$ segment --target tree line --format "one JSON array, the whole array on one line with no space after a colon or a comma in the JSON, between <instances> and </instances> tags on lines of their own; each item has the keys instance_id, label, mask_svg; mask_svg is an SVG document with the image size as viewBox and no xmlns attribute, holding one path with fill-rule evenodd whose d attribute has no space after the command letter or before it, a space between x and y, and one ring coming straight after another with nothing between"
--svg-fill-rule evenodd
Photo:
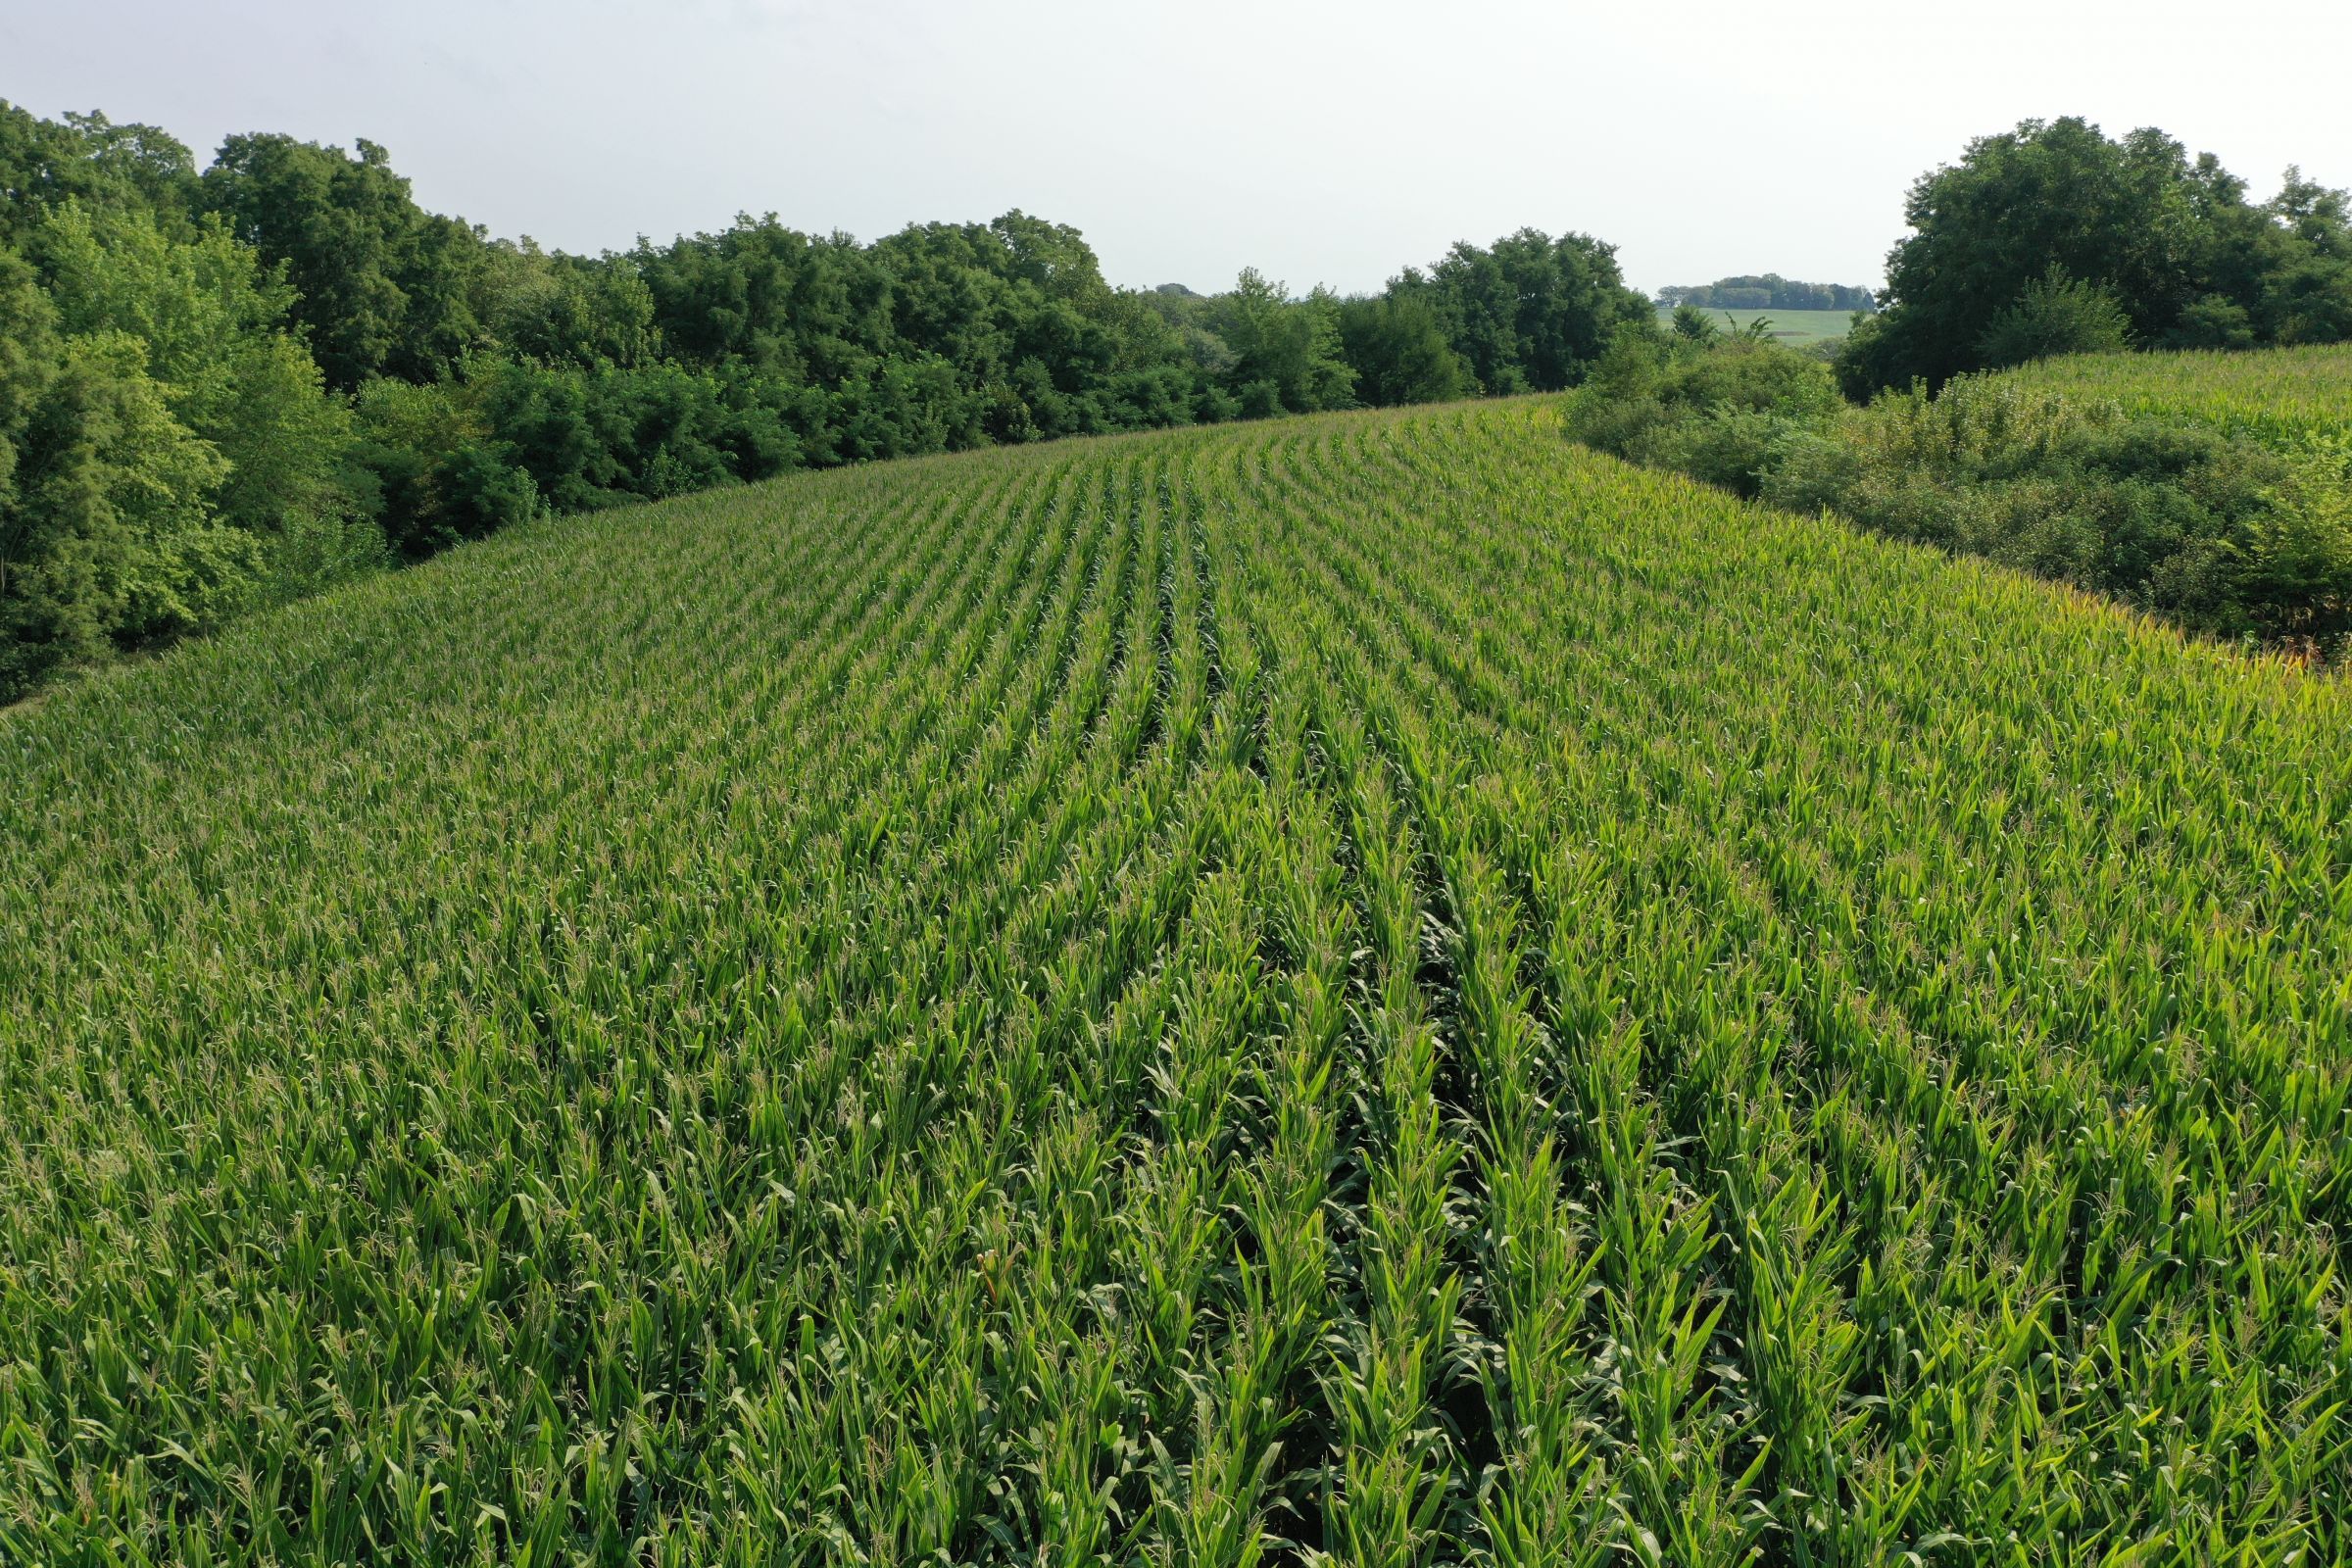
<instances>
[{"instance_id":1,"label":"tree line","mask_svg":"<svg viewBox=\"0 0 2352 1568\"><path fill-rule=\"evenodd\" d=\"M1857 308L1856 290L1759 274L1661 292L1692 307L1670 332L1597 238L1527 229L1403 270L1377 295L1295 294L1251 270L1222 294L1112 287L1078 230L1014 211L986 223L922 223L867 243L743 215L728 228L589 257L552 252L421 208L380 145L323 146L270 133L229 136L206 166L165 131L90 114L48 121L0 102L0 703L20 697L59 670L162 642L390 561L413 559L542 512L586 510L840 464L1010 442L1331 409L1577 388L1618 344L1644 355L1714 334L1697 310ZM2290 168L2278 195L2257 204L2242 180L2153 128L2116 139L2072 119L2025 122L1918 180L1876 311L1838 350L1836 380L1850 400L2056 354L2132 346L2236 348L2352 338L2352 206Z\"/></svg>"},{"instance_id":2,"label":"tree line","mask_svg":"<svg viewBox=\"0 0 2352 1568\"><path fill-rule=\"evenodd\" d=\"M172 638L387 561L418 557L547 510L579 511L847 463L1012 442L1319 410L1567 388L1650 308L1596 238L1525 229L1483 247L1463 241L1371 296L1296 295L1251 270L1219 295L1112 287L1078 230L1014 211L986 223L925 223L868 243L744 215L726 229L587 257L549 251L421 208L382 146L361 139L350 151L274 134L231 135L205 166L166 131L89 114L49 121L0 103L0 702L20 696L59 669Z\"/></svg>"},{"instance_id":3,"label":"tree line","mask_svg":"<svg viewBox=\"0 0 2352 1568\"><path fill-rule=\"evenodd\" d=\"M1856 311L1869 312L1876 308L1875 294L1868 286L1799 282L1769 273L1728 276L1707 284L1670 286L1659 289L1655 297L1661 309L1689 305L1709 310Z\"/></svg>"}]
</instances>

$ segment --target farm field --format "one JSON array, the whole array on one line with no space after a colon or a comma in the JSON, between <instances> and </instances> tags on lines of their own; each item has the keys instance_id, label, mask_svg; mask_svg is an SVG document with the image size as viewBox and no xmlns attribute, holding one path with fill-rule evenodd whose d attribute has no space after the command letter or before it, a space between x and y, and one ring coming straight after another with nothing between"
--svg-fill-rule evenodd
<instances>
[{"instance_id":1,"label":"farm field","mask_svg":"<svg viewBox=\"0 0 2352 1568\"><path fill-rule=\"evenodd\" d=\"M2352 345L2337 344L2262 350L2085 355L2049 360L2005 372L2026 387L2115 401L2129 414L2182 416L2236 429L2269 441L2292 441L2311 433L2352 433Z\"/></svg>"},{"instance_id":2,"label":"farm field","mask_svg":"<svg viewBox=\"0 0 2352 1568\"><path fill-rule=\"evenodd\" d=\"M1839 311L1789 311L1706 308L1706 314L1721 327L1728 317L1733 330L1741 328L1757 318L1768 318L1772 323L1774 339L1791 347L1800 347L1810 343L1846 337L1851 327L1851 313ZM1661 320L1671 321L1673 311L1669 309L1659 312Z\"/></svg>"},{"instance_id":3,"label":"farm field","mask_svg":"<svg viewBox=\"0 0 2352 1568\"><path fill-rule=\"evenodd\" d=\"M514 530L64 689L0 723L0 1561L392 1563L1422 1562L2276 1563L2352 1558L2352 1333L2340 1246L2352 1207L2352 688L2280 662L2196 645L2079 595L1787 514L1572 448L1539 398L1065 442L832 471Z\"/></svg>"}]
</instances>

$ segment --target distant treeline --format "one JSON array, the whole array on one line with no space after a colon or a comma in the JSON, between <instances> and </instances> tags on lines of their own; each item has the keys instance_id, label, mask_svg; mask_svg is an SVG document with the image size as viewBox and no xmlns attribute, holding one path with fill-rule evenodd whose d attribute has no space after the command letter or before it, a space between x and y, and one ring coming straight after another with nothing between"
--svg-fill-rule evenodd
<instances>
[{"instance_id":1,"label":"distant treeline","mask_svg":"<svg viewBox=\"0 0 2352 1568\"><path fill-rule=\"evenodd\" d=\"M1876 307L1874 292L1865 286L1800 282L1770 273L1725 277L1708 284L1660 288L1656 297L1661 308L1688 305L1719 310L1763 309L1789 311L1873 311Z\"/></svg>"},{"instance_id":2,"label":"distant treeline","mask_svg":"<svg viewBox=\"0 0 2352 1568\"><path fill-rule=\"evenodd\" d=\"M1070 435L1575 385L1620 329L1649 329L1650 304L1625 284L1608 244L1526 229L1483 247L1463 242L1371 297L1297 296L1250 270L1224 294L1112 288L1077 230L1015 212L986 223L924 223L868 244L743 216L729 229L590 257L553 253L419 208L382 147L361 140L353 153L270 134L230 136L207 168L164 131L88 115L51 122L0 103L0 702L22 695L52 671L198 629L390 559L418 556L544 511L594 508L857 461Z\"/></svg>"}]
</instances>

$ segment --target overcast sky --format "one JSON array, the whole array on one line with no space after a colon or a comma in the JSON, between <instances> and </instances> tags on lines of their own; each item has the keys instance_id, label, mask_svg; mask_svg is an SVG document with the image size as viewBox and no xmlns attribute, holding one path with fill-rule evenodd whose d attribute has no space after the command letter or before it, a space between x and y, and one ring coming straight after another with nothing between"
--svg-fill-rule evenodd
<instances>
[{"instance_id":1,"label":"overcast sky","mask_svg":"<svg viewBox=\"0 0 2352 1568\"><path fill-rule=\"evenodd\" d=\"M164 126L206 157L225 133L260 128L347 145L360 135L384 143L425 206L571 250L724 226L737 211L774 212L795 227L875 236L919 220L983 220L1014 207L1082 228L1114 282L1223 287L1245 264L1290 283L1364 291L1463 237L1483 242L1524 225L1589 231L1617 245L1629 279L1644 288L1763 270L1818 281L1879 282L1909 181L1981 135L2030 116L2086 115L2113 133L2153 122L2269 191L2289 161L2330 185L2352 185L2352 5L2343 0L2129 0L1634 5L1494 0L0 0L0 95L44 115L88 108Z\"/></svg>"}]
</instances>

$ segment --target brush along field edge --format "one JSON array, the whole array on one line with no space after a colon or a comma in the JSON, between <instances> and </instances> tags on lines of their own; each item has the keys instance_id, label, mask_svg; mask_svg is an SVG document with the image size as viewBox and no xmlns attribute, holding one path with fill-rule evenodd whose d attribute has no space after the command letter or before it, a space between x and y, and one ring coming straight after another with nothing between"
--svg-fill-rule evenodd
<instances>
[{"instance_id":1,"label":"brush along field edge","mask_svg":"<svg viewBox=\"0 0 2352 1568\"><path fill-rule=\"evenodd\" d=\"M2338 1267L2352 1188L2352 697L2284 663L2199 647L2066 593L1759 509L1569 447L1541 400L1077 442L842 471L521 530L64 692L0 728L0 1558L33 1561L1257 1562L1324 1552L1347 1562L2279 1562L2352 1558L2352 1326Z\"/></svg>"},{"instance_id":2,"label":"brush along field edge","mask_svg":"<svg viewBox=\"0 0 2352 1568\"><path fill-rule=\"evenodd\" d=\"M2113 402L2129 416L2184 418L2243 433L2269 444L2289 447L2317 436L2352 437L2352 345L2331 344L2244 351L2135 352L2060 357L2001 372L2004 378L2029 389Z\"/></svg>"}]
</instances>

